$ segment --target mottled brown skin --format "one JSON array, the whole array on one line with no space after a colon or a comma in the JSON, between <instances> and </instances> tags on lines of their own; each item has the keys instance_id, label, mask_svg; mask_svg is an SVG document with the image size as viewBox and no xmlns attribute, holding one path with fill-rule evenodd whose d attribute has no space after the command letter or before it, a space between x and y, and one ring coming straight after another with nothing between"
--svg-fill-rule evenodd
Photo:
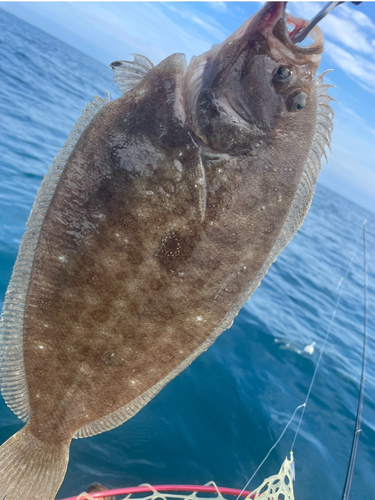
<instances>
[{"instance_id":1,"label":"mottled brown skin","mask_svg":"<svg viewBox=\"0 0 375 500\"><path fill-rule=\"evenodd\" d=\"M198 99L200 108L200 129L196 129L183 100L185 67L183 55L173 55L155 67L135 89L104 106L84 132L70 157L57 187L45 219L35 257L26 306L24 329L24 357L31 412L28 427L32 434L46 442L69 441L77 430L129 403L171 372L204 342L242 298L259 272L279 234L293 199L314 132L316 108L312 79L316 68L296 67L297 87L309 88L310 98L301 113L285 113L286 96L272 88L272 75L281 63L272 60L266 38L259 34L248 40L226 46L220 60L225 62L226 74L217 70ZM240 129L221 115L218 96L224 94L238 106L239 90L255 82L249 93L253 114L248 130ZM238 53L246 50L246 64L239 64ZM241 86L232 75L242 70ZM202 167L205 173L206 190L202 180Z\"/></svg>"}]
</instances>

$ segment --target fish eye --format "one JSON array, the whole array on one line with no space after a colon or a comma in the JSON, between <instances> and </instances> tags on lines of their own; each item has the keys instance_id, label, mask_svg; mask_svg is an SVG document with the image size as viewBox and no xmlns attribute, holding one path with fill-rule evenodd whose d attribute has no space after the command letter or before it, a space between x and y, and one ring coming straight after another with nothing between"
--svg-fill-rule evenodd
<instances>
[{"instance_id":1,"label":"fish eye","mask_svg":"<svg viewBox=\"0 0 375 500\"><path fill-rule=\"evenodd\" d=\"M289 98L287 101L287 107L288 111L295 112L293 111L298 111L304 108L306 105L308 97L308 94L302 91L298 91L297 93L293 93Z\"/></svg>"},{"instance_id":2,"label":"fish eye","mask_svg":"<svg viewBox=\"0 0 375 500\"><path fill-rule=\"evenodd\" d=\"M285 86L290 83L293 77L293 69L289 67L285 66L280 66L277 70L273 76L272 80L273 84L276 88L280 88Z\"/></svg>"}]
</instances>

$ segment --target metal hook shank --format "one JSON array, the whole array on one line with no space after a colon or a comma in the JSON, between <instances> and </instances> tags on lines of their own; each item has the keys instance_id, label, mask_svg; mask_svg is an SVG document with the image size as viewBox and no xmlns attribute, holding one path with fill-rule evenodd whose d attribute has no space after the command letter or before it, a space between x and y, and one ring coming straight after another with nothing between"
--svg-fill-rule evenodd
<instances>
[{"instance_id":1,"label":"metal hook shank","mask_svg":"<svg viewBox=\"0 0 375 500\"><path fill-rule=\"evenodd\" d=\"M310 22L307 26L301 28L294 33L291 39L294 43L298 43L304 40L308 34L320 20L321 20L335 8L336 6L346 2L340 1L334 2L328 2L324 7ZM361 1L357 2L357 1L350 2L355 5L358 5L362 3Z\"/></svg>"}]
</instances>

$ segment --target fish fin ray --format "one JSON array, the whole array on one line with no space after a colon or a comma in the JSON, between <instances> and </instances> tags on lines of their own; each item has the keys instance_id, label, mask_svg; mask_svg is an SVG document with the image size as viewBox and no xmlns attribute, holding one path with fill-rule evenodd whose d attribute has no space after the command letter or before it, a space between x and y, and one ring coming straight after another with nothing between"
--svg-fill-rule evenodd
<instances>
[{"instance_id":1,"label":"fish fin ray","mask_svg":"<svg viewBox=\"0 0 375 500\"><path fill-rule=\"evenodd\" d=\"M322 114L326 116L326 117L330 117L330 115L332 115L331 120L335 117L332 107L327 104L319 104L318 109L319 114Z\"/></svg>"},{"instance_id":2,"label":"fish fin ray","mask_svg":"<svg viewBox=\"0 0 375 500\"><path fill-rule=\"evenodd\" d=\"M8 500L18 500L22 498L30 500L54 500L65 475L69 457L69 442L52 444L48 442L44 442L31 434L26 426L8 439L0 448L0 498Z\"/></svg>"},{"instance_id":3,"label":"fish fin ray","mask_svg":"<svg viewBox=\"0 0 375 500\"><path fill-rule=\"evenodd\" d=\"M19 251L12 275L5 297L2 315L0 322L0 370L1 392L8 407L23 421L28 421L30 411L23 356L23 326L29 282L32 270L34 257L37 246L42 225L56 187L66 163L77 142L83 131L98 111L109 101L108 93L105 99L95 96L93 102L87 104L61 149L53 161L39 189L32 209L26 225L26 231L22 239Z\"/></svg>"},{"instance_id":4,"label":"fish fin ray","mask_svg":"<svg viewBox=\"0 0 375 500\"><path fill-rule=\"evenodd\" d=\"M114 80L123 95L131 90L143 80L145 76L154 66L150 60L144 56L137 54L130 54L134 56L134 61L115 61L109 65L114 72Z\"/></svg>"},{"instance_id":5,"label":"fish fin ray","mask_svg":"<svg viewBox=\"0 0 375 500\"><path fill-rule=\"evenodd\" d=\"M316 128L316 132L320 134L325 140L325 144L330 148L331 140L331 131L328 129L324 127L319 123L317 123Z\"/></svg>"},{"instance_id":6,"label":"fish fin ray","mask_svg":"<svg viewBox=\"0 0 375 500\"><path fill-rule=\"evenodd\" d=\"M164 386L178 374L170 377L171 373L152 387L126 405L111 413L86 425L78 430L73 437L76 438L83 438L93 436L110 430L119 426L131 418L147 404L153 397L157 395Z\"/></svg>"},{"instance_id":7,"label":"fish fin ray","mask_svg":"<svg viewBox=\"0 0 375 500\"><path fill-rule=\"evenodd\" d=\"M134 59L134 63L144 67L144 68L149 70L153 68L155 66L154 65L147 57L140 54L135 54L133 53L129 55L132 55Z\"/></svg>"}]
</instances>

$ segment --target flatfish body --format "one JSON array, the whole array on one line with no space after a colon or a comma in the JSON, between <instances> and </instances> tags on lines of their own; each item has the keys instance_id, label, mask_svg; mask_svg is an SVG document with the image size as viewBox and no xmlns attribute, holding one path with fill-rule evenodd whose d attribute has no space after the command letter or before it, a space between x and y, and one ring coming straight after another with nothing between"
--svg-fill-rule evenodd
<instances>
[{"instance_id":1,"label":"flatfish body","mask_svg":"<svg viewBox=\"0 0 375 500\"><path fill-rule=\"evenodd\" d=\"M145 58L137 55L134 62L115 62L112 66L124 95L115 101L96 99L83 114L43 182L31 214L5 302L2 320L2 392L9 407L28 424L0 448L0 498L53 500L65 474L71 438L93 435L111 429L129 419L228 328L245 301L249 298L274 260L299 228L310 205L325 145L329 145L332 115L322 78L314 79L322 50L322 36L317 28L313 45L304 49L291 44L285 27L283 3L268 4L225 42L192 61L187 68L184 55L174 54L155 67Z\"/></svg>"}]
</instances>

